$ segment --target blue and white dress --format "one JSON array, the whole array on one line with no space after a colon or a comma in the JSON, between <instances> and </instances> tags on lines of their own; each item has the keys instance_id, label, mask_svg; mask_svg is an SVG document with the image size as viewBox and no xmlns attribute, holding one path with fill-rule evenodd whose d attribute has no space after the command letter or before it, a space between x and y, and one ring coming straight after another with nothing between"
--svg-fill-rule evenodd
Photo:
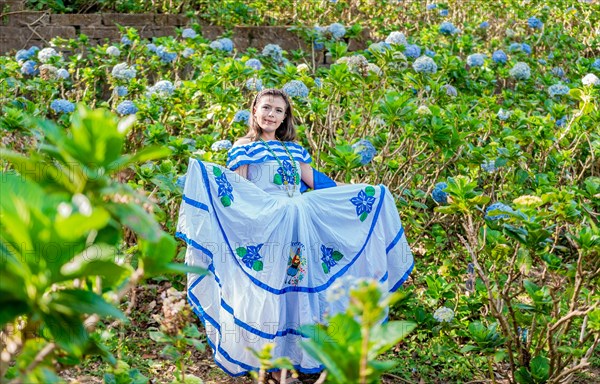
<instances>
[{"instance_id":1,"label":"blue and white dress","mask_svg":"<svg viewBox=\"0 0 600 384\"><path fill-rule=\"evenodd\" d=\"M289 358L300 372L313 373L323 370L321 364L305 352L298 343L303 337L297 330L301 325L325 322L327 316L346 310L349 297L330 295L340 283L363 278L377 279L386 290L394 291L405 281L413 267L413 260L393 198L384 185L353 184L301 193L292 171L300 172L300 163L311 163L311 157L305 149L296 143L287 142L288 153L279 141L268 141L271 152L261 141L234 147L229 152L228 168L190 158L176 235L187 242L186 264L207 268L211 272L205 276L188 275L188 299L195 312L203 321L216 364L230 375L237 376L259 368L259 362L249 349L259 351L268 343L274 343L273 356ZM248 164L248 180L231 171ZM296 166L291 165L290 154Z\"/></svg>"}]
</instances>

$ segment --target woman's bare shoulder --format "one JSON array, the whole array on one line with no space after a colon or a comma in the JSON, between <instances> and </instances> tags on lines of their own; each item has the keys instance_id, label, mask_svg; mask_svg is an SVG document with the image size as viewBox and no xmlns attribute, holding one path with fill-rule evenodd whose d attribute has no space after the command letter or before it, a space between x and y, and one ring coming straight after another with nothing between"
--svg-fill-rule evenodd
<instances>
[{"instance_id":1,"label":"woman's bare shoulder","mask_svg":"<svg viewBox=\"0 0 600 384\"><path fill-rule=\"evenodd\" d=\"M239 146L251 143L252 141L251 139L246 137L242 137L233 143L233 146Z\"/></svg>"}]
</instances>

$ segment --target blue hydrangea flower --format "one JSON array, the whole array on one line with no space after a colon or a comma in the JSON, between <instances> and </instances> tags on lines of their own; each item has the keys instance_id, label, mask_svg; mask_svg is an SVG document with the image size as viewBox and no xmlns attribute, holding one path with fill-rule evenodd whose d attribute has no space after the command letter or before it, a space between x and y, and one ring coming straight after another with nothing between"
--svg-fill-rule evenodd
<instances>
[{"instance_id":1,"label":"blue hydrangea flower","mask_svg":"<svg viewBox=\"0 0 600 384\"><path fill-rule=\"evenodd\" d=\"M148 96L153 96L151 95L156 94L161 97L168 96L169 96L173 93L175 89L174 85L170 81L166 80L163 80L159 81L153 86L148 89Z\"/></svg>"},{"instance_id":2,"label":"blue hydrangea flower","mask_svg":"<svg viewBox=\"0 0 600 384\"><path fill-rule=\"evenodd\" d=\"M447 9L443 9L439 11L439 15L443 17L444 17L448 16L449 12Z\"/></svg>"},{"instance_id":3,"label":"blue hydrangea flower","mask_svg":"<svg viewBox=\"0 0 600 384\"><path fill-rule=\"evenodd\" d=\"M405 52L404 52L407 57L416 58L420 57L421 55L421 49L418 45L412 44L410 44L406 46Z\"/></svg>"},{"instance_id":4,"label":"blue hydrangea flower","mask_svg":"<svg viewBox=\"0 0 600 384\"><path fill-rule=\"evenodd\" d=\"M548 87L548 92L551 97L554 97L560 95L564 95L569 93L569 87L563 84L559 83Z\"/></svg>"},{"instance_id":5,"label":"blue hydrangea flower","mask_svg":"<svg viewBox=\"0 0 600 384\"><path fill-rule=\"evenodd\" d=\"M407 41L405 36L402 32L394 31L389 34L385 40L385 42L389 44L400 45L407 45Z\"/></svg>"},{"instance_id":6,"label":"blue hydrangea flower","mask_svg":"<svg viewBox=\"0 0 600 384\"><path fill-rule=\"evenodd\" d=\"M485 211L486 212L485 219L492 220L492 221L507 218L510 216L507 214L500 214L490 215L488 214L492 211L499 211L509 213L513 213L514 211L511 207L499 202L496 202L487 207Z\"/></svg>"},{"instance_id":7,"label":"blue hydrangea flower","mask_svg":"<svg viewBox=\"0 0 600 384\"><path fill-rule=\"evenodd\" d=\"M437 4L427 4L426 7L427 10L433 10L437 8Z\"/></svg>"},{"instance_id":8,"label":"blue hydrangea flower","mask_svg":"<svg viewBox=\"0 0 600 384\"><path fill-rule=\"evenodd\" d=\"M485 22L482 22L479 26L480 29L487 29L490 25L488 21L483 21Z\"/></svg>"},{"instance_id":9,"label":"blue hydrangea flower","mask_svg":"<svg viewBox=\"0 0 600 384\"><path fill-rule=\"evenodd\" d=\"M526 80L530 78L531 74L530 68L529 67L527 63L523 62L517 62L509 72L510 75L514 78L518 80Z\"/></svg>"},{"instance_id":10,"label":"blue hydrangea flower","mask_svg":"<svg viewBox=\"0 0 600 384\"><path fill-rule=\"evenodd\" d=\"M505 121L509 119L512 114L512 112L511 111L507 111L503 109L500 109L497 114L497 116L500 120Z\"/></svg>"},{"instance_id":11,"label":"blue hydrangea flower","mask_svg":"<svg viewBox=\"0 0 600 384\"><path fill-rule=\"evenodd\" d=\"M259 59L253 58L251 58L245 62L245 66L253 69L257 71L261 69L262 69L262 64Z\"/></svg>"},{"instance_id":12,"label":"blue hydrangea flower","mask_svg":"<svg viewBox=\"0 0 600 384\"><path fill-rule=\"evenodd\" d=\"M422 56L415 60L415 61L412 66L414 70L418 73L426 73L433 74L437 72L437 66L433 59L427 56Z\"/></svg>"},{"instance_id":13,"label":"blue hydrangea flower","mask_svg":"<svg viewBox=\"0 0 600 384\"><path fill-rule=\"evenodd\" d=\"M564 77L565 73L564 69L561 67L554 67L553 69L552 67L551 73L555 76L560 77Z\"/></svg>"},{"instance_id":14,"label":"blue hydrangea flower","mask_svg":"<svg viewBox=\"0 0 600 384\"><path fill-rule=\"evenodd\" d=\"M106 53L111 56L115 57L119 56L121 52L117 47L113 46L109 46L106 50Z\"/></svg>"},{"instance_id":15,"label":"blue hydrangea flower","mask_svg":"<svg viewBox=\"0 0 600 384\"><path fill-rule=\"evenodd\" d=\"M447 187L447 183L443 182L438 182L434 187L432 191L432 199L436 202L440 204L447 204L448 200L448 194L444 191Z\"/></svg>"},{"instance_id":16,"label":"blue hydrangea flower","mask_svg":"<svg viewBox=\"0 0 600 384\"><path fill-rule=\"evenodd\" d=\"M44 63L48 63L53 57L61 57L61 55L56 52L53 48L48 47L41 50L37 53L37 56L40 62Z\"/></svg>"},{"instance_id":17,"label":"blue hydrangea flower","mask_svg":"<svg viewBox=\"0 0 600 384\"><path fill-rule=\"evenodd\" d=\"M492 59L494 62L504 64L508 60L507 56L503 50L496 50L492 55Z\"/></svg>"},{"instance_id":18,"label":"blue hydrangea flower","mask_svg":"<svg viewBox=\"0 0 600 384\"><path fill-rule=\"evenodd\" d=\"M450 96L451 97L456 97L457 95L457 90L454 86L447 84L442 87L443 89L444 87L446 91L446 95Z\"/></svg>"},{"instance_id":19,"label":"blue hydrangea flower","mask_svg":"<svg viewBox=\"0 0 600 384\"><path fill-rule=\"evenodd\" d=\"M362 139L351 146L356 154L360 155L361 159L360 161L362 165L366 165L374 158L377 153L376 149L370 141L366 139Z\"/></svg>"},{"instance_id":20,"label":"blue hydrangea flower","mask_svg":"<svg viewBox=\"0 0 600 384\"><path fill-rule=\"evenodd\" d=\"M146 45L146 48L151 52L156 53L157 49L157 46L155 45L156 44L150 43Z\"/></svg>"},{"instance_id":21,"label":"blue hydrangea flower","mask_svg":"<svg viewBox=\"0 0 600 384\"><path fill-rule=\"evenodd\" d=\"M128 94L128 90L126 86L118 86L114 88L114 92L118 95L116 96L122 97L126 96Z\"/></svg>"},{"instance_id":22,"label":"blue hydrangea flower","mask_svg":"<svg viewBox=\"0 0 600 384\"><path fill-rule=\"evenodd\" d=\"M128 63L120 63L116 65L115 65L112 70L112 76L118 79L125 80L130 80L136 77L136 71L133 66L131 67L126 64Z\"/></svg>"},{"instance_id":23,"label":"blue hydrangea flower","mask_svg":"<svg viewBox=\"0 0 600 384\"><path fill-rule=\"evenodd\" d=\"M596 70L600 71L600 59L594 59L596 60L592 63L591 68Z\"/></svg>"},{"instance_id":24,"label":"blue hydrangea flower","mask_svg":"<svg viewBox=\"0 0 600 384\"><path fill-rule=\"evenodd\" d=\"M283 51L279 45L275 44L267 44L263 49L262 54L263 56L267 56L272 58L273 60L277 62L281 62L283 59Z\"/></svg>"},{"instance_id":25,"label":"blue hydrangea flower","mask_svg":"<svg viewBox=\"0 0 600 384\"><path fill-rule=\"evenodd\" d=\"M128 36L122 36L121 40L120 40L123 45L128 46L132 44L132 42L129 38Z\"/></svg>"},{"instance_id":26,"label":"blue hydrangea flower","mask_svg":"<svg viewBox=\"0 0 600 384\"><path fill-rule=\"evenodd\" d=\"M233 122L240 122L247 123L250 117L250 112L247 110L240 110L236 112L233 119Z\"/></svg>"},{"instance_id":27,"label":"blue hydrangea flower","mask_svg":"<svg viewBox=\"0 0 600 384\"><path fill-rule=\"evenodd\" d=\"M519 43L511 43L509 47L509 51L512 52L517 52L521 50L521 44Z\"/></svg>"},{"instance_id":28,"label":"blue hydrangea flower","mask_svg":"<svg viewBox=\"0 0 600 384\"><path fill-rule=\"evenodd\" d=\"M458 31L456 27L450 22L446 21L445 21L443 22L442 22L439 28L440 33L445 34L451 35L457 33Z\"/></svg>"},{"instance_id":29,"label":"blue hydrangea flower","mask_svg":"<svg viewBox=\"0 0 600 384\"><path fill-rule=\"evenodd\" d=\"M227 52L231 52L233 50L234 46L233 42L231 39L227 38L222 38L218 40L221 44L222 48L221 49Z\"/></svg>"},{"instance_id":30,"label":"blue hydrangea flower","mask_svg":"<svg viewBox=\"0 0 600 384\"><path fill-rule=\"evenodd\" d=\"M15 58L17 61L18 62L22 62L27 61L31 56L32 58L33 54L30 50L21 49L16 53Z\"/></svg>"},{"instance_id":31,"label":"blue hydrangea flower","mask_svg":"<svg viewBox=\"0 0 600 384\"><path fill-rule=\"evenodd\" d=\"M130 100L126 100L122 102L116 107L116 111L121 115L129 115L137 113L138 109L135 104L131 101Z\"/></svg>"},{"instance_id":32,"label":"blue hydrangea flower","mask_svg":"<svg viewBox=\"0 0 600 384\"><path fill-rule=\"evenodd\" d=\"M555 125L558 127L563 127L567 120L567 116L563 116L563 117L557 120L556 119Z\"/></svg>"},{"instance_id":33,"label":"blue hydrangea flower","mask_svg":"<svg viewBox=\"0 0 600 384\"><path fill-rule=\"evenodd\" d=\"M544 59L538 59L538 63L542 65L546 65L547 63L548 62Z\"/></svg>"},{"instance_id":34,"label":"blue hydrangea flower","mask_svg":"<svg viewBox=\"0 0 600 384\"><path fill-rule=\"evenodd\" d=\"M263 84L261 79L257 78L251 78L246 81L245 85L246 89L253 91L261 91L263 88Z\"/></svg>"},{"instance_id":35,"label":"blue hydrangea flower","mask_svg":"<svg viewBox=\"0 0 600 384\"><path fill-rule=\"evenodd\" d=\"M187 39L192 39L196 37L197 37L197 33L192 29L191 28L187 28L182 31L182 38Z\"/></svg>"},{"instance_id":36,"label":"blue hydrangea flower","mask_svg":"<svg viewBox=\"0 0 600 384\"><path fill-rule=\"evenodd\" d=\"M227 140L220 140L215 142L211 145L211 149L212 151L216 151L229 150L232 146L232 145L231 141Z\"/></svg>"},{"instance_id":37,"label":"blue hydrangea flower","mask_svg":"<svg viewBox=\"0 0 600 384\"><path fill-rule=\"evenodd\" d=\"M36 62L32 60L27 60L21 67L21 73L25 75L33 76L33 75L37 74L38 71L36 67Z\"/></svg>"},{"instance_id":38,"label":"blue hydrangea flower","mask_svg":"<svg viewBox=\"0 0 600 384\"><path fill-rule=\"evenodd\" d=\"M283 86L282 89L288 96L293 97L298 97L303 98L308 96L309 92L308 88L302 81L298 80L292 80Z\"/></svg>"},{"instance_id":39,"label":"blue hydrangea flower","mask_svg":"<svg viewBox=\"0 0 600 384\"><path fill-rule=\"evenodd\" d=\"M59 79L68 79L70 76L69 72L66 69L62 68L57 70L56 77Z\"/></svg>"},{"instance_id":40,"label":"blue hydrangea flower","mask_svg":"<svg viewBox=\"0 0 600 384\"><path fill-rule=\"evenodd\" d=\"M521 46L521 50L525 53L529 55L532 51L531 46L526 43L522 43Z\"/></svg>"},{"instance_id":41,"label":"blue hydrangea flower","mask_svg":"<svg viewBox=\"0 0 600 384\"><path fill-rule=\"evenodd\" d=\"M321 88L323 84L322 85L322 81L321 78L315 78L314 81L315 85L319 88Z\"/></svg>"},{"instance_id":42,"label":"blue hydrangea flower","mask_svg":"<svg viewBox=\"0 0 600 384\"><path fill-rule=\"evenodd\" d=\"M319 41L315 39L314 41L313 39L313 47L315 51L320 51L324 49L324 43Z\"/></svg>"},{"instance_id":43,"label":"blue hydrangea flower","mask_svg":"<svg viewBox=\"0 0 600 384\"><path fill-rule=\"evenodd\" d=\"M187 49L186 47L182 53L182 55L184 58L188 58L195 53L194 49L188 47Z\"/></svg>"},{"instance_id":44,"label":"blue hydrangea flower","mask_svg":"<svg viewBox=\"0 0 600 384\"><path fill-rule=\"evenodd\" d=\"M342 24L338 23L333 23L327 27L327 31L331 34L334 39L340 39L345 35L346 31L346 29Z\"/></svg>"},{"instance_id":45,"label":"blue hydrangea flower","mask_svg":"<svg viewBox=\"0 0 600 384\"><path fill-rule=\"evenodd\" d=\"M172 52L168 52L166 48L167 47L165 47L161 45L156 48L155 53L160 58L161 62L166 63L170 63L174 61L177 57L177 54Z\"/></svg>"},{"instance_id":46,"label":"blue hydrangea flower","mask_svg":"<svg viewBox=\"0 0 600 384\"><path fill-rule=\"evenodd\" d=\"M473 54L472 54L467 57L467 63L470 67L483 66L484 62L486 56L484 54L477 53Z\"/></svg>"},{"instance_id":47,"label":"blue hydrangea flower","mask_svg":"<svg viewBox=\"0 0 600 384\"><path fill-rule=\"evenodd\" d=\"M529 27L533 29L540 29L544 26L543 25L542 21L537 18L532 16L527 21Z\"/></svg>"},{"instance_id":48,"label":"blue hydrangea flower","mask_svg":"<svg viewBox=\"0 0 600 384\"><path fill-rule=\"evenodd\" d=\"M488 173L494 173L497 169L495 160L486 160L480 165L482 169L483 170Z\"/></svg>"},{"instance_id":49,"label":"blue hydrangea flower","mask_svg":"<svg viewBox=\"0 0 600 384\"><path fill-rule=\"evenodd\" d=\"M67 100L60 98L62 99L56 99L51 102L50 107L55 113L70 113L74 111L75 107L73 103Z\"/></svg>"}]
</instances>

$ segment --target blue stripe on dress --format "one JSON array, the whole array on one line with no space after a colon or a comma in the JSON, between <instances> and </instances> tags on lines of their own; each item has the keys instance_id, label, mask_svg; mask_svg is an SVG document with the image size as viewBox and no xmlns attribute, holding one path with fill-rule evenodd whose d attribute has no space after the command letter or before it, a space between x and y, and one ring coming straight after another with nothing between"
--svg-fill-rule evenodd
<instances>
[{"instance_id":1,"label":"blue stripe on dress","mask_svg":"<svg viewBox=\"0 0 600 384\"><path fill-rule=\"evenodd\" d=\"M322 291L328 288L337 278L345 273L354 263L359 257L363 251L371 236L379 215L384 199L380 197L384 195L384 186L379 185L381 191L378 205L373 218L369 232L362 247L350 262L343 267L324 284L317 287L306 287L290 286L281 289L273 288L251 276L240 264L238 259L234 257L235 262L244 274L256 285L269 292L279 295L288 292L304 292L313 293ZM205 185L213 211L221 232L230 251L231 255L235 255L220 220L214 205L214 203L210 189L210 184L206 168L202 162L197 161L201 168Z\"/></svg>"},{"instance_id":2,"label":"blue stripe on dress","mask_svg":"<svg viewBox=\"0 0 600 384\"><path fill-rule=\"evenodd\" d=\"M205 204L198 201L194 200L190 198L185 195L183 195L182 199L188 204L197 208L202 209L208 212L208 206Z\"/></svg>"},{"instance_id":3,"label":"blue stripe on dress","mask_svg":"<svg viewBox=\"0 0 600 384\"><path fill-rule=\"evenodd\" d=\"M218 366L229 375L235 377L245 375L248 370L258 371L261 367L255 367L244 363L232 358L227 351L220 346L215 346L208 336L207 341L210 347L213 351L213 359ZM206 329L206 322L208 322L218 331L220 339L222 336L220 326L216 321L204 311L197 297L193 294L192 289L206 276L201 276L194 281L188 290L188 300L194 312L201 320ZM217 361L215 357L217 351L227 360L245 370L244 372L234 374ZM324 368L324 366L320 366L316 368L304 368L300 365L294 365L294 368L299 371L308 374L321 372Z\"/></svg>"}]
</instances>

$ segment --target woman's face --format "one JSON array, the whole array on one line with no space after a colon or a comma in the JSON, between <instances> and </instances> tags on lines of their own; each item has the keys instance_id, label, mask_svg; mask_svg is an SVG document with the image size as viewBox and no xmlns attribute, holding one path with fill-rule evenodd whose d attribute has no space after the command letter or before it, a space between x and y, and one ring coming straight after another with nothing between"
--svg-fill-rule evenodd
<instances>
[{"instance_id":1,"label":"woman's face","mask_svg":"<svg viewBox=\"0 0 600 384\"><path fill-rule=\"evenodd\" d=\"M265 134L269 136L274 134L285 118L286 114L287 105L284 99L280 96L264 95L258 101L253 111L254 118Z\"/></svg>"}]
</instances>

